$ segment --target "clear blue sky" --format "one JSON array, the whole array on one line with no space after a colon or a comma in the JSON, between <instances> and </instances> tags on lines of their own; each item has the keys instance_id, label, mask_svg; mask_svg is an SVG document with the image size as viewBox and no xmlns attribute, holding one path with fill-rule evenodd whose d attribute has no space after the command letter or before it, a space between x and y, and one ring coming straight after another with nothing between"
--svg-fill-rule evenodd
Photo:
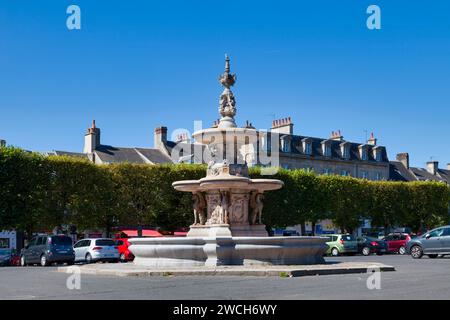
<instances>
[{"instance_id":1,"label":"clear blue sky","mask_svg":"<svg viewBox=\"0 0 450 320\"><path fill-rule=\"evenodd\" d=\"M295 124L295 134L328 137L331 131L340 129L347 140L362 142L365 138L365 130L374 131L381 144L386 146L391 160L399 152L410 152L412 165L424 166L431 156L445 166L450 160L449 136L450 102L450 2L445 0L421 1L342 0L338 1L255 1L177 0L139 1L45 0L35 1L1 0L0 5L0 137L10 144L37 151L61 150L82 151L84 133L94 117L102 131L102 143L120 146L152 147L153 141L153 128L165 124L170 130L181 128L193 130L193 120L203 120L208 126L217 118L218 98L221 92L216 76L223 71L224 53L231 55L232 71L237 73L238 79L234 89L238 110L237 120L241 125L249 118L257 128L268 128L274 118L291 116ZM382 15L382 29L371 31L366 28L366 8L371 4L380 5ZM66 9L72 3L81 7L82 30L69 31L66 27Z\"/></svg>"}]
</instances>

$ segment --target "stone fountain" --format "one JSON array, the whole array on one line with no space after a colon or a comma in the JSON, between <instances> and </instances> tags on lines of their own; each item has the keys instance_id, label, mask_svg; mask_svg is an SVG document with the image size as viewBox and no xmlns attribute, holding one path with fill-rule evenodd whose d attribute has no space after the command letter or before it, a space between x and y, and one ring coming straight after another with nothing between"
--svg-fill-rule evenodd
<instances>
[{"instance_id":1,"label":"stone fountain","mask_svg":"<svg viewBox=\"0 0 450 320\"><path fill-rule=\"evenodd\" d=\"M257 142L259 134L251 125L241 128L237 127L234 118L236 114L235 98L230 88L236 82L236 76L230 73L230 65L228 56L226 56L225 72L218 78L224 89L220 97L219 112L222 118L213 127L195 132L193 136L196 142L205 145L210 152L211 156L205 177L199 180L175 181L172 186L179 191L192 193L193 200L194 222L185 238L136 238L130 239L131 244L130 249L135 256L134 264L155 267L175 267L198 266L270 264L281 265L309 264L324 263L323 255L328 248L323 237L269 237L262 220L264 192L283 188L283 182L275 179L250 179L248 173L248 160L256 151L252 148Z\"/></svg>"}]
</instances>

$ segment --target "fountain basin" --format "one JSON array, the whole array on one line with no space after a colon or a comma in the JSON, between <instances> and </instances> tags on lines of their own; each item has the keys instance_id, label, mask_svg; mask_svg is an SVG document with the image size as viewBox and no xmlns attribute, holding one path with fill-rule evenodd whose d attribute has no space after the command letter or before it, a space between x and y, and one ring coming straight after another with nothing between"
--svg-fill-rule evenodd
<instances>
[{"instance_id":1,"label":"fountain basin","mask_svg":"<svg viewBox=\"0 0 450 320\"><path fill-rule=\"evenodd\" d=\"M188 237L184 238L129 238L130 245L129 249L135 256L134 264L138 265L158 268L175 267L203 266L238 265L295 265L324 263L324 255L328 247L326 244L327 238L323 237Z\"/></svg>"},{"instance_id":2,"label":"fountain basin","mask_svg":"<svg viewBox=\"0 0 450 320\"><path fill-rule=\"evenodd\" d=\"M251 179L246 177L242 177L219 175L220 176L203 178L199 180L191 180L177 181L172 184L176 190L186 192L194 192L227 189L240 190L247 191L256 190L260 192L280 189L283 185L283 181L272 179Z\"/></svg>"}]
</instances>

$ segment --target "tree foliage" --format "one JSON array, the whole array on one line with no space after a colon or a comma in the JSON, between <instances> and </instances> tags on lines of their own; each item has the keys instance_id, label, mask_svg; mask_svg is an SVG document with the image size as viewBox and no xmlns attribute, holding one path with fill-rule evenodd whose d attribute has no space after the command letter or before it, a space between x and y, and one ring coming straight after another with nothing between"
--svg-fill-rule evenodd
<instances>
[{"instance_id":1,"label":"tree foliage","mask_svg":"<svg viewBox=\"0 0 450 320\"><path fill-rule=\"evenodd\" d=\"M206 170L205 165L139 165L126 163L110 165L95 165L86 160L59 156L45 157L15 148L0 148L0 229L13 229L24 230L30 233L34 231L48 231L59 225L76 225L78 229L99 228L109 231L113 226L136 225L152 225L167 229L189 226L193 219L191 194L173 190L172 183L179 180L196 180L204 177ZM265 194L263 222L272 227L282 227L310 222L314 225L317 221L328 218L344 231L351 232L360 225L361 219L371 219L373 225L386 227L398 225L409 226L417 232L422 228L428 229L448 222L449 187L443 183L433 182L410 182L369 181L347 177L320 175L302 170L289 170L281 169L273 176L262 176L259 168L250 168L250 177L280 179L285 183L283 188Z\"/></svg>"}]
</instances>

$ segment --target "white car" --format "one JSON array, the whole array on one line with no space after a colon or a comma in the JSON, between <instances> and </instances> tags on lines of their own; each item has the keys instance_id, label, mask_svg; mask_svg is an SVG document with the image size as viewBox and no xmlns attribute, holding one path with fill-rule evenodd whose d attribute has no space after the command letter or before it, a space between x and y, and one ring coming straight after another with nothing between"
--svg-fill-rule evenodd
<instances>
[{"instance_id":1,"label":"white car","mask_svg":"<svg viewBox=\"0 0 450 320\"><path fill-rule=\"evenodd\" d=\"M79 241L74 245L75 257L75 262L83 262L90 263L100 261L104 261L119 262L119 253L117 245L114 240L106 238L88 238Z\"/></svg>"}]
</instances>

